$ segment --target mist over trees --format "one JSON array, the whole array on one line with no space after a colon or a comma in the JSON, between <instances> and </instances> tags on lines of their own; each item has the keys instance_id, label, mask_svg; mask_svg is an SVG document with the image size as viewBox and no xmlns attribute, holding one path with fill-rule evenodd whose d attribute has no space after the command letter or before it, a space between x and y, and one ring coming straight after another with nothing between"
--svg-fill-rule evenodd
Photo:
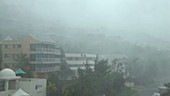
<instances>
[{"instance_id":1,"label":"mist over trees","mask_svg":"<svg viewBox=\"0 0 170 96\"><path fill-rule=\"evenodd\" d=\"M169 75L169 67L170 59L169 51L164 50L160 50L160 49L154 46L148 45L143 45L139 43L133 43L126 40L120 36L115 36L107 35L100 33L82 33L84 34L77 33L73 33L75 34L66 35L68 34L63 35L59 34L51 35L50 34L45 36L50 36L53 40L57 42L58 40L58 44L63 48L65 52L78 53L91 53L105 55L111 55L116 54L123 55L121 54L128 56L127 61L125 65L131 76L136 78L136 82L141 83L146 83L151 82L157 79L158 78L162 79L165 77L167 78ZM17 34L15 32L11 34L7 32L5 33L1 33L1 38L5 39L5 36L10 36L15 39L23 39L28 36L27 35L26 33L19 33L18 35L14 35L12 34Z\"/></svg>"},{"instance_id":2,"label":"mist over trees","mask_svg":"<svg viewBox=\"0 0 170 96\"><path fill-rule=\"evenodd\" d=\"M10 36L14 39L23 39L29 35L44 35L48 36L60 45L62 49L66 52L77 53L91 53L105 55L111 55L115 54L118 55L122 54L128 57L127 61L125 65L130 74L138 80L138 82L143 81L145 82L144 78L149 77L146 82L150 82L156 78L167 77L169 76L169 70L170 64L169 47L170 49L169 41L170 43L169 34L169 10L169 0L163 0L149 1L134 0L121 2L121 0L107 1L98 0L92 1L82 0L81 2L78 0L62 1L64 0L54 0L46 1L36 0L23 1L15 0L11 1L7 0L0 0L0 13L2 13L0 16L0 41L4 40L6 36Z\"/></svg>"},{"instance_id":3,"label":"mist over trees","mask_svg":"<svg viewBox=\"0 0 170 96\"><path fill-rule=\"evenodd\" d=\"M159 86L164 83L166 87L170 88L170 83L166 83L170 81L170 37L169 39L170 23L170 4L169 0L0 0L0 43L8 36L15 40L18 39L25 39L28 35L37 36L47 36L55 42L61 49L60 60L61 58L60 70L57 72L52 72L48 73L49 78L47 80L47 96L118 96L122 96L121 93L128 91L134 91L127 87L129 83L133 85L148 87ZM99 56L106 56L107 59L103 59L95 62L94 69L92 69L86 64L84 69L77 69L76 73L68 66L65 53L78 53L97 54ZM15 69L21 68L27 73L24 77L32 77L29 59L25 54L21 54L14 58L17 64ZM0 67L3 63L2 55L9 53L2 53L0 48ZM163 94L163 96L169 96L170 90L168 89L167 93ZM118 56L125 56L122 63ZM111 56L116 55L115 58Z\"/></svg>"},{"instance_id":4,"label":"mist over trees","mask_svg":"<svg viewBox=\"0 0 170 96\"><path fill-rule=\"evenodd\" d=\"M119 71L120 70L110 71L112 70L107 59L98 60L98 58L96 58L95 63L94 70L90 68L91 67L87 64L85 64L86 69L82 69L78 68L76 76L73 76L71 80L60 78L60 73L58 74L55 73L51 74L48 80L47 90L48 94L47 96L57 96L55 95L64 96L80 96L78 95L85 96L104 96L102 95L109 96L125 96L121 94L128 94L125 92L132 92L127 96L129 96L137 91L132 90L124 85L125 81L126 83L126 78L124 78L124 74L126 74ZM69 74L71 73L67 73L65 74ZM58 77L59 75L59 79Z\"/></svg>"}]
</instances>

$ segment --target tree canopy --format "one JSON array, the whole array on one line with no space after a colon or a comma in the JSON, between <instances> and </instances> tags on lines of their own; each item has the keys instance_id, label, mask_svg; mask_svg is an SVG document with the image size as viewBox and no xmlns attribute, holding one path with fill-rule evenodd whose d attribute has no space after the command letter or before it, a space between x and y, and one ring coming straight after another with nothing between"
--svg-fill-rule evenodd
<instances>
[{"instance_id":1,"label":"tree canopy","mask_svg":"<svg viewBox=\"0 0 170 96\"><path fill-rule=\"evenodd\" d=\"M102 95L110 96L114 96L123 90L125 86L124 87L124 82L125 82L122 74L116 72L112 73L108 64L108 60L101 60L97 62L96 62L94 70L91 69L88 65L87 63L86 68L87 69L78 69L78 76L76 77L72 80L66 84L67 85L63 87L63 96L104 96Z\"/></svg>"}]
</instances>

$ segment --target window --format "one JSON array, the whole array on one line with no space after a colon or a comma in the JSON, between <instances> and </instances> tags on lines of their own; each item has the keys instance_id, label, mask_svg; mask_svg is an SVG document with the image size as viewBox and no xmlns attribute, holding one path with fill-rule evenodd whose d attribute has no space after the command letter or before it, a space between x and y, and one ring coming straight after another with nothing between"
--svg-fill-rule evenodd
<instances>
[{"instance_id":1,"label":"window","mask_svg":"<svg viewBox=\"0 0 170 96\"><path fill-rule=\"evenodd\" d=\"M15 44L13 44L13 48L15 48Z\"/></svg>"},{"instance_id":2,"label":"window","mask_svg":"<svg viewBox=\"0 0 170 96\"><path fill-rule=\"evenodd\" d=\"M67 57L68 62L69 61L73 61L73 57Z\"/></svg>"},{"instance_id":3,"label":"window","mask_svg":"<svg viewBox=\"0 0 170 96\"><path fill-rule=\"evenodd\" d=\"M5 91L5 81L0 81L0 91Z\"/></svg>"},{"instance_id":4,"label":"window","mask_svg":"<svg viewBox=\"0 0 170 96\"><path fill-rule=\"evenodd\" d=\"M20 48L22 47L21 44L17 44L17 47Z\"/></svg>"},{"instance_id":5,"label":"window","mask_svg":"<svg viewBox=\"0 0 170 96\"><path fill-rule=\"evenodd\" d=\"M87 60L95 60L95 57L87 57Z\"/></svg>"},{"instance_id":6,"label":"window","mask_svg":"<svg viewBox=\"0 0 170 96\"><path fill-rule=\"evenodd\" d=\"M5 59L6 58L10 58L12 56L9 54L4 54Z\"/></svg>"},{"instance_id":7,"label":"window","mask_svg":"<svg viewBox=\"0 0 170 96\"><path fill-rule=\"evenodd\" d=\"M36 51L36 45L34 44L30 44L30 51Z\"/></svg>"},{"instance_id":8,"label":"window","mask_svg":"<svg viewBox=\"0 0 170 96\"><path fill-rule=\"evenodd\" d=\"M81 57L75 57L76 62L77 61L80 61L81 59Z\"/></svg>"},{"instance_id":9,"label":"window","mask_svg":"<svg viewBox=\"0 0 170 96\"><path fill-rule=\"evenodd\" d=\"M9 83L9 90L15 90L16 88L16 80L10 80Z\"/></svg>"},{"instance_id":10,"label":"window","mask_svg":"<svg viewBox=\"0 0 170 96\"><path fill-rule=\"evenodd\" d=\"M10 48L10 46L11 45L7 44L6 43L5 48Z\"/></svg>"},{"instance_id":11,"label":"window","mask_svg":"<svg viewBox=\"0 0 170 96\"><path fill-rule=\"evenodd\" d=\"M82 64L69 64L70 67L86 67Z\"/></svg>"},{"instance_id":12,"label":"window","mask_svg":"<svg viewBox=\"0 0 170 96\"><path fill-rule=\"evenodd\" d=\"M4 54L4 58L14 58L19 54Z\"/></svg>"},{"instance_id":13,"label":"window","mask_svg":"<svg viewBox=\"0 0 170 96\"><path fill-rule=\"evenodd\" d=\"M60 58L62 56L58 55L55 55L55 58Z\"/></svg>"},{"instance_id":14,"label":"window","mask_svg":"<svg viewBox=\"0 0 170 96\"><path fill-rule=\"evenodd\" d=\"M35 54L30 54L30 61L35 61L36 59Z\"/></svg>"},{"instance_id":15,"label":"window","mask_svg":"<svg viewBox=\"0 0 170 96\"><path fill-rule=\"evenodd\" d=\"M12 54L12 57L15 58L16 54Z\"/></svg>"},{"instance_id":16,"label":"window","mask_svg":"<svg viewBox=\"0 0 170 96\"><path fill-rule=\"evenodd\" d=\"M39 75L38 73L38 77L41 78L42 78L46 76L44 73L40 73Z\"/></svg>"}]
</instances>

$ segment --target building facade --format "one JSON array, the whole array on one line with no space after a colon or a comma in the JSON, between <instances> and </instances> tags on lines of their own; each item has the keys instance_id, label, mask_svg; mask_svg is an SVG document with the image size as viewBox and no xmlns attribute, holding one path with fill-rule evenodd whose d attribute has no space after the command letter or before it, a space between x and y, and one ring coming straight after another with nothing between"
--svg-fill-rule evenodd
<instances>
[{"instance_id":1,"label":"building facade","mask_svg":"<svg viewBox=\"0 0 170 96\"><path fill-rule=\"evenodd\" d=\"M29 96L46 96L46 91L47 83L46 85L47 81L46 79L29 78L21 78L20 80L19 78L18 85L18 90L20 88L27 93L31 95Z\"/></svg>"},{"instance_id":2,"label":"building facade","mask_svg":"<svg viewBox=\"0 0 170 96\"><path fill-rule=\"evenodd\" d=\"M93 70L94 68L95 60L97 56L94 54L86 54L72 53L65 53L65 55L67 63L71 70L72 70L76 71L78 68L85 69L85 64L88 64Z\"/></svg>"},{"instance_id":3,"label":"building facade","mask_svg":"<svg viewBox=\"0 0 170 96\"><path fill-rule=\"evenodd\" d=\"M17 55L24 54L26 54L29 59L30 67L31 71L33 71L35 77L44 77L45 74L49 72L59 71L59 64L61 63L60 56L61 54L60 49L55 42L48 40L48 38L43 38L43 36L36 37L30 36L23 40L12 40L9 36L8 38L1 42L2 60L2 66L5 68L10 68L15 69L15 67L17 64L15 57L16 59L17 57Z\"/></svg>"}]
</instances>

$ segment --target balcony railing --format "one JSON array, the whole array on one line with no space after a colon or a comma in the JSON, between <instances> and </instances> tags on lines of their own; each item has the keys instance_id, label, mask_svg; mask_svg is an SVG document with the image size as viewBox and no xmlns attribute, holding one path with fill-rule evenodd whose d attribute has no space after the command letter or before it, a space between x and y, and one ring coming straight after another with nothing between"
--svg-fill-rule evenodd
<instances>
[{"instance_id":1,"label":"balcony railing","mask_svg":"<svg viewBox=\"0 0 170 96\"><path fill-rule=\"evenodd\" d=\"M41 62L59 62L60 60L60 58L36 58L36 61Z\"/></svg>"},{"instance_id":2,"label":"balcony railing","mask_svg":"<svg viewBox=\"0 0 170 96\"><path fill-rule=\"evenodd\" d=\"M38 72L46 72L59 71L60 70L59 66L55 66L57 67L53 67L41 68L35 68L35 71Z\"/></svg>"},{"instance_id":3,"label":"balcony railing","mask_svg":"<svg viewBox=\"0 0 170 96\"><path fill-rule=\"evenodd\" d=\"M33 50L30 51L36 51L49 52L60 53L60 50L58 49L45 48L36 48Z\"/></svg>"}]
</instances>

